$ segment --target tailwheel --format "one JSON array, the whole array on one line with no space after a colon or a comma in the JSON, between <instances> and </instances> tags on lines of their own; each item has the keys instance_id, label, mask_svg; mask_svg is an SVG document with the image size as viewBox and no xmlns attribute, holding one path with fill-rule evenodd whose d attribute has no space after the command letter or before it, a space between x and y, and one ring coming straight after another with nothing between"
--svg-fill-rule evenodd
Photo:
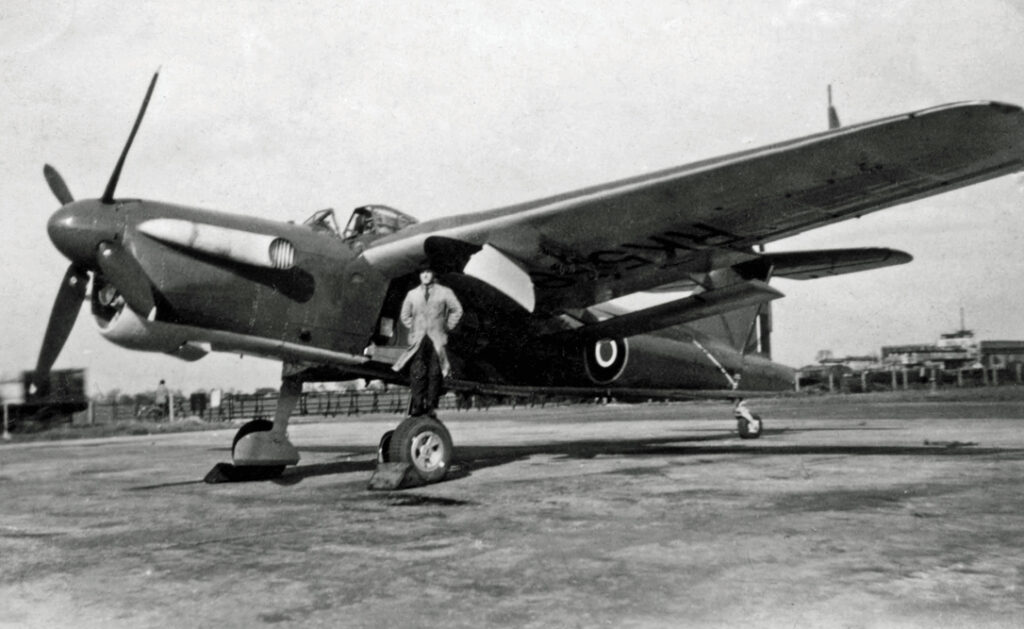
<instances>
[{"instance_id":1,"label":"tailwheel","mask_svg":"<svg viewBox=\"0 0 1024 629\"><path fill-rule=\"evenodd\" d=\"M439 420L428 416L407 417L391 435L387 448L388 459L392 462L408 463L425 484L442 481L450 466L453 456L453 447L450 433ZM382 447L390 435L386 434L381 443Z\"/></svg>"},{"instance_id":2,"label":"tailwheel","mask_svg":"<svg viewBox=\"0 0 1024 629\"><path fill-rule=\"evenodd\" d=\"M746 408L745 404L741 400L734 410L734 415L737 420L737 424L739 435L742 439L755 439L761 436L763 428L763 422L760 416Z\"/></svg>"}]
</instances>

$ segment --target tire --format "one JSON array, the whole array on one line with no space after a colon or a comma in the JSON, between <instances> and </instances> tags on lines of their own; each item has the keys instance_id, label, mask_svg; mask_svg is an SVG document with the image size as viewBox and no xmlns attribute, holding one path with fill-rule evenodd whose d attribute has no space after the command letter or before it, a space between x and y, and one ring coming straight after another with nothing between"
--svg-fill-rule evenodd
<instances>
[{"instance_id":1,"label":"tire","mask_svg":"<svg viewBox=\"0 0 1024 629\"><path fill-rule=\"evenodd\" d=\"M434 483L443 480L450 466L453 456L453 446L449 432L439 420L426 416L408 417L395 430L388 445L388 456L390 461L408 463L424 483Z\"/></svg>"},{"instance_id":2,"label":"tire","mask_svg":"<svg viewBox=\"0 0 1024 629\"><path fill-rule=\"evenodd\" d=\"M387 463L391 461L389 450L393 435L395 431L391 430L383 434L380 440L377 453L377 463Z\"/></svg>"},{"instance_id":3,"label":"tire","mask_svg":"<svg viewBox=\"0 0 1024 629\"><path fill-rule=\"evenodd\" d=\"M743 439L756 439L761 436L763 429L763 422L759 414L753 413L751 415L754 421L749 421L745 418L739 417L737 421L739 436Z\"/></svg>"}]
</instances>

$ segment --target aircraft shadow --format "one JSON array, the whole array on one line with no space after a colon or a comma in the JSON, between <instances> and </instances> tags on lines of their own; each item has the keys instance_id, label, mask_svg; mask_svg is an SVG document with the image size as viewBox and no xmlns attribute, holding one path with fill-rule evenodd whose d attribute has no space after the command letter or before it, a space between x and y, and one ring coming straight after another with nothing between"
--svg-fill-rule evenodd
<instances>
[{"instance_id":1,"label":"aircraft shadow","mask_svg":"<svg viewBox=\"0 0 1024 629\"><path fill-rule=\"evenodd\" d=\"M710 445L715 441L736 441L735 433L718 436L624 440L590 440L518 446L474 446L456 447L456 459L447 480L454 480L472 475L474 471L504 465L538 455L550 455L569 460L585 460L600 456L615 456L630 459L671 456L744 455L750 457L787 456L826 456L831 455L870 456L974 457L978 456L1009 455L1024 460L1024 448L977 447L975 443L949 442L926 443L919 446L897 445L777 445L764 440L716 445ZM774 432L766 429L763 436L769 436Z\"/></svg>"},{"instance_id":2,"label":"aircraft shadow","mask_svg":"<svg viewBox=\"0 0 1024 629\"><path fill-rule=\"evenodd\" d=\"M820 444L798 445L773 443L771 437L783 434L803 432L809 429L766 429L761 439L739 442L734 431L700 435L691 434L657 438L560 441L519 445L504 445L456 446L454 460L446 482L469 477L476 471L509 464L538 455L546 455L569 460L586 460L601 456L636 458L679 456L691 457L730 454L752 457L845 455L850 456L886 456L965 457L1001 455L1024 459L1024 448L979 447L971 442L925 442L921 445L836 445ZM299 449L303 452L348 454L347 460L296 466L285 470L279 477L238 477L233 482L272 482L282 485L295 485L308 478L363 472L372 473L376 466L376 449L368 447L314 446ZM132 488L136 491L203 483L201 479ZM851 427L841 430L857 430Z\"/></svg>"}]
</instances>

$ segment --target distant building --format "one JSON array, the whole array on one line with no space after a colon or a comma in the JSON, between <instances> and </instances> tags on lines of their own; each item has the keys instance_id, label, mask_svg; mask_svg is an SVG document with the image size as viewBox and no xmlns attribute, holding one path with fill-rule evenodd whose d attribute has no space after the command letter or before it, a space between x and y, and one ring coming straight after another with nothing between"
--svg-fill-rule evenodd
<instances>
[{"instance_id":1,"label":"distant building","mask_svg":"<svg viewBox=\"0 0 1024 629\"><path fill-rule=\"evenodd\" d=\"M1024 341L1000 340L993 340L989 341L981 341L979 347L979 360L986 368L1010 368L1017 364L1024 364Z\"/></svg>"},{"instance_id":2,"label":"distant building","mask_svg":"<svg viewBox=\"0 0 1024 629\"><path fill-rule=\"evenodd\" d=\"M921 344L886 346L881 347L882 362L887 366L905 368L914 367L939 367L945 369L957 369L979 365L979 345L971 330L961 329L955 332L942 334L937 344Z\"/></svg>"},{"instance_id":3,"label":"distant building","mask_svg":"<svg viewBox=\"0 0 1024 629\"><path fill-rule=\"evenodd\" d=\"M845 370L854 371L861 371L879 367L878 357L869 355L867 356L857 356L835 357L824 359L819 362L820 366L824 368L835 367L845 368Z\"/></svg>"}]
</instances>

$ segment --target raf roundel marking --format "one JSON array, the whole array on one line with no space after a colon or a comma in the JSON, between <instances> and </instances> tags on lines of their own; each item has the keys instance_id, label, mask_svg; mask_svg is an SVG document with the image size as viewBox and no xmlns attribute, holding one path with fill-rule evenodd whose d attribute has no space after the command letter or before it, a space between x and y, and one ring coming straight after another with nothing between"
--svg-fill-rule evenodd
<instances>
[{"instance_id":1,"label":"raf roundel marking","mask_svg":"<svg viewBox=\"0 0 1024 629\"><path fill-rule=\"evenodd\" d=\"M595 360L598 366L602 368L608 368L615 364L618 354L618 349L616 343L612 340L603 339L595 344L594 349ZM607 359L605 356L607 353Z\"/></svg>"},{"instance_id":2,"label":"raf roundel marking","mask_svg":"<svg viewBox=\"0 0 1024 629\"><path fill-rule=\"evenodd\" d=\"M628 345L626 339L601 339L595 342L587 344L584 351L585 355L585 366L588 377L594 382L600 384L610 383L618 378L623 372L627 362L628 354Z\"/></svg>"}]
</instances>

